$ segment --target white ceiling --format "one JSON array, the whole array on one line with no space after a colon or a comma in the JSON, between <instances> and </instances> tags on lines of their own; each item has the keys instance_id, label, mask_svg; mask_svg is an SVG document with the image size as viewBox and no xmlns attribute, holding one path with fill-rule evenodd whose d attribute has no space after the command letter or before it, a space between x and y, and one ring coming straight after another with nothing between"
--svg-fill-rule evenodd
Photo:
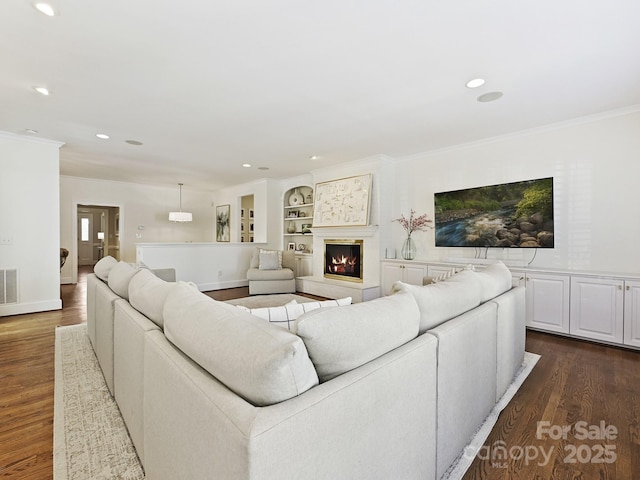
<instances>
[{"instance_id":1,"label":"white ceiling","mask_svg":"<svg viewBox=\"0 0 640 480\"><path fill-rule=\"evenodd\" d=\"M145 0L50 0L61 15L49 18L36 11L28 0L0 1L0 130L28 135L26 129L38 130L37 136L65 142L61 152L61 174L124 181L169 185L184 182L185 188L212 189L262 178L287 178L326 166L379 154L395 156L423 152L628 106L640 104L640 3L636 0L540 0L535 2L460 0L328 0L313 3L299 0L169 1ZM475 98L490 91L504 91L504 96L493 103L479 103ZM480 75L488 81L475 91L465 87L465 82ZM45 98L31 90L36 84L48 87L53 94ZM111 135L108 141L94 137L98 131ZM142 146L128 145L125 140L142 141Z\"/></svg>"}]
</instances>

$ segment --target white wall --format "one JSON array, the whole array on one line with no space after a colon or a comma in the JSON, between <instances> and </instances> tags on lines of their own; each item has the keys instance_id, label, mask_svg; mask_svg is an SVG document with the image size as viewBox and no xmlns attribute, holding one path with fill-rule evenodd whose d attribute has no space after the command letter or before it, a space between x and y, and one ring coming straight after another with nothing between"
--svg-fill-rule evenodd
<instances>
[{"instance_id":1,"label":"white wall","mask_svg":"<svg viewBox=\"0 0 640 480\"><path fill-rule=\"evenodd\" d=\"M59 285L60 274L59 269L59 187L58 183L59 167L59 150L61 143L40 139L36 139L0 132L0 239L0 269L18 268L18 304L0 305L0 316L61 309Z\"/></svg>"},{"instance_id":2,"label":"white wall","mask_svg":"<svg viewBox=\"0 0 640 480\"><path fill-rule=\"evenodd\" d=\"M538 249L531 267L552 268L597 272L640 273L640 251L637 246L640 235L640 202L638 196L640 173L640 108L634 108L515 135L492 139L435 153L416 155L398 161L396 168L395 197L392 201L396 217L412 208L433 218L433 193L442 191L552 176L554 176L555 249ZM474 248L435 248L433 231L413 234L418 248L417 260L439 260L449 257L474 256ZM488 257L529 261L534 257L534 251L526 249L489 249ZM405 237L402 227L394 222L393 243L398 252Z\"/></svg>"},{"instance_id":3,"label":"white wall","mask_svg":"<svg viewBox=\"0 0 640 480\"><path fill-rule=\"evenodd\" d=\"M273 232L268 232L269 206L273 201L270 202L270 192L271 186L274 182L264 179L221 189L216 191L213 196L215 206L226 205L230 205L230 243L239 242L239 236L238 225L241 206L241 197L248 195L254 195L254 243L270 243L275 241L268 236ZM212 241L215 241L215 232Z\"/></svg>"},{"instance_id":4,"label":"white wall","mask_svg":"<svg viewBox=\"0 0 640 480\"><path fill-rule=\"evenodd\" d=\"M186 223L175 223L168 220L168 212L179 208L179 188L147 185L80 178L76 177L60 176L60 245L70 250L70 255L62 272L63 282L77 282L77 205L88 205L115 206L120 208L120 259L127 262L136 262L135 244L142 242L209 242L215 240L213 196L211 192L194 191L183 185L182 194L182 209L193 213L193 221Z\"/></svg>"}]
</instances>

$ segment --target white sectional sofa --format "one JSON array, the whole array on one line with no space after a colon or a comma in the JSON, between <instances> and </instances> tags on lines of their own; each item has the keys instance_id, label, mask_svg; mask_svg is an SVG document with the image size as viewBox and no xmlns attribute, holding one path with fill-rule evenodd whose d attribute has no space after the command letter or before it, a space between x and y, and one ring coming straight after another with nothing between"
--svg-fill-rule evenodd
<instances>
[{"instance_id":1,"label":"white sectional sofa","mask_svg":"<svg viewBox=\"0 0 640 480\"><path fill-rule=\"evenodd\" d=\"M510 383L524 359L524 289L511 287L511 274L503 264L492 265L483 272L463 272L443 282L421 287L397 283L391 296L352 305L317 309L303 314L293 322L294 331L272 324L232 305L214 301L187 284L164 282L150 272L105 259L88 285L87 302L90 336L106 378L113 371L112 389L148 479L307 479L366 478L439 479L446 473ZM101 322L112 322L113 366L99 353ZM119 298L111 303L99 300L98 289L109 288Z\"/></svg>"}]
</instances>

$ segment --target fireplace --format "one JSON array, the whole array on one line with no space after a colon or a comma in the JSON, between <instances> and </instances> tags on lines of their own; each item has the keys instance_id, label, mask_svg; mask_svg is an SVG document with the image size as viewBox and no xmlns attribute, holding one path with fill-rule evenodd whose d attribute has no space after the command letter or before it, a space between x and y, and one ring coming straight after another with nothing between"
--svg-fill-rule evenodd
<instances>
[{"instance_id":1,"label":"fireplace","mask_svg":"<svg viewBox=\"0 0 640 480\"><path fill-rule=\"evenodd\" d=\"M329 240L325 239L324 277L357 282L363 282L362 262L363 260L363 240Z\"/></svg>"}]
</instances>

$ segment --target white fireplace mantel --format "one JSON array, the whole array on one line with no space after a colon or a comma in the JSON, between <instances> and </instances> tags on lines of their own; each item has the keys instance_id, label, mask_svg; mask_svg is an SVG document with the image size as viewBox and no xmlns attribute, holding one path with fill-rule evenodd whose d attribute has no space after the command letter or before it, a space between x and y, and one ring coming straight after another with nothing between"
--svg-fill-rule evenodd
<instances>
[{"instance_id":1,"label":"white fireplace mantel","mask_svg":"<svg viewBox=\"0 0 640 480\"><path fill-rule=\"evenodd\" d=\"M337 238L355 238L370 237L374 236L378 229L378 225L374 225L370 226L354 226L332 227L315 227L311 229L314 237L324 238L328 237Z\"/></svg>"}]
</instances>

